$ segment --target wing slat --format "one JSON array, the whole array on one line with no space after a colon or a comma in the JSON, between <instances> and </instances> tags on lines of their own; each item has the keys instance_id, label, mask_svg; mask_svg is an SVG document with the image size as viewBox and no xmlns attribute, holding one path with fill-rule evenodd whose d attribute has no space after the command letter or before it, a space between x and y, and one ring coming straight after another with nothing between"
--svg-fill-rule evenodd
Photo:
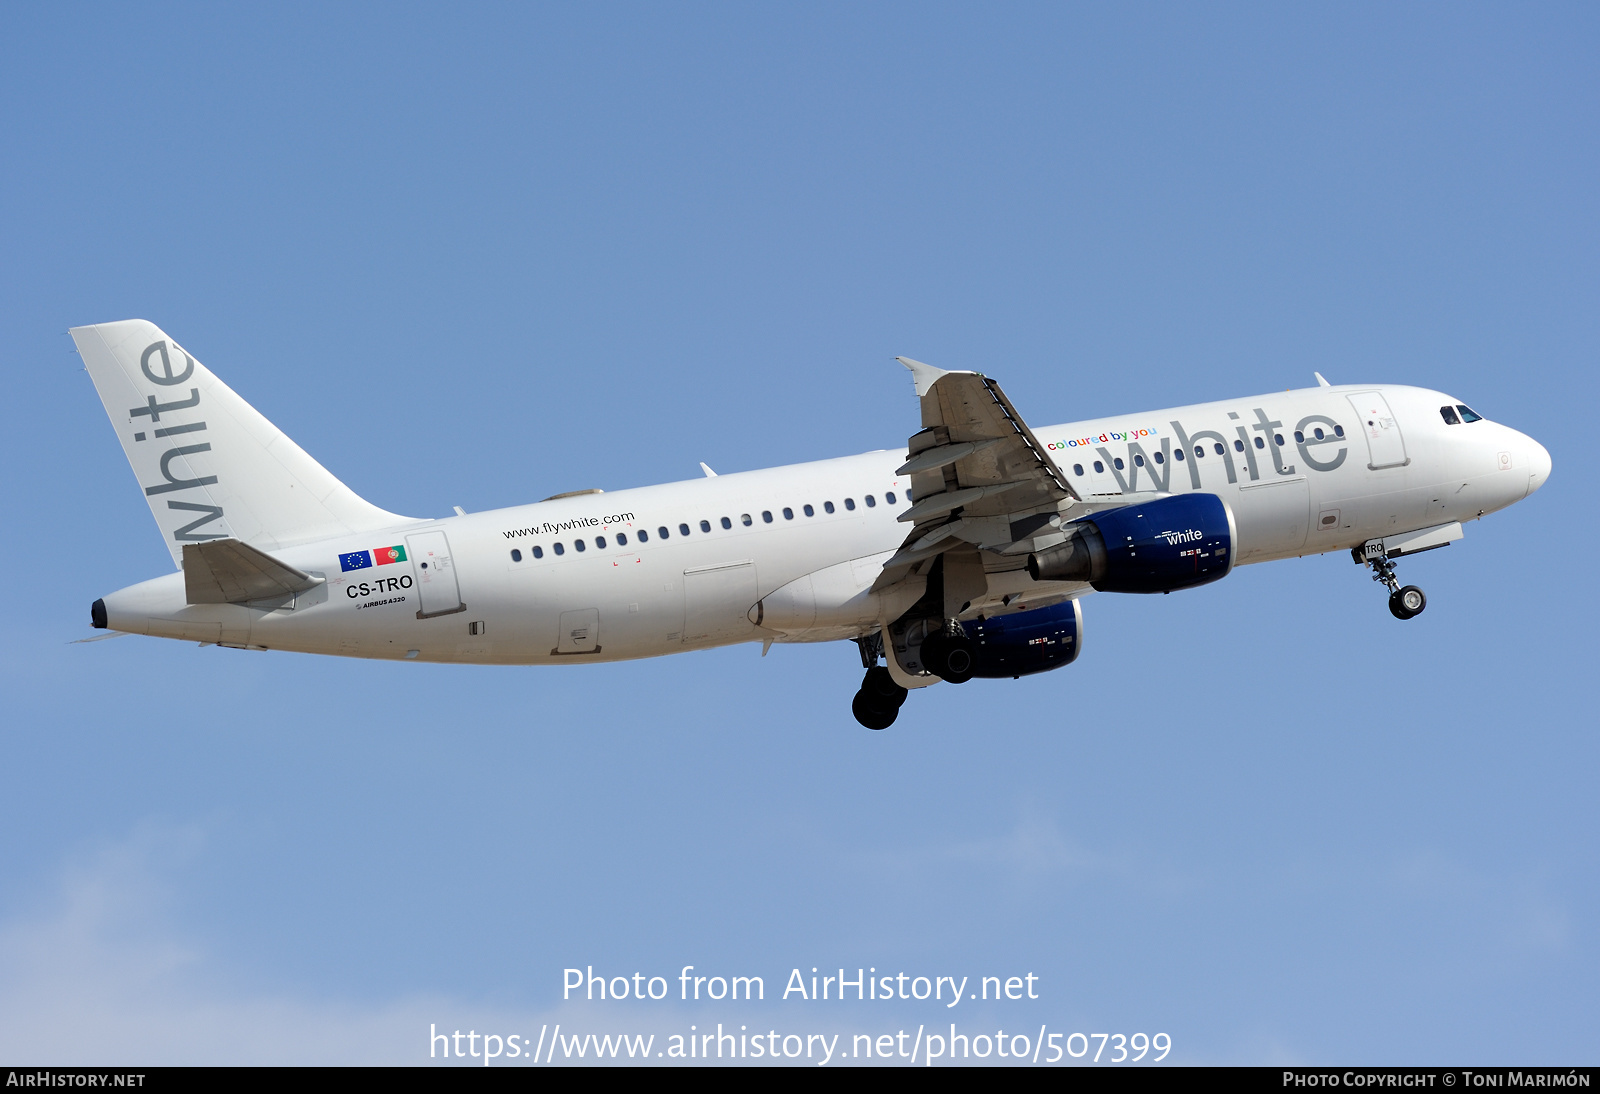
<instances>
[{"instance_id":1,"label":"wing slat","mask_svg":"<svg viewBox=\"0 0 1600 1094\"><path fill-rule=\"evenodd\" d=\"M913 372L923 428L908 442L909 459L898 471L911 476L914 504L898 517L913 526L899 550L887 560L873 587L877 591L926 573L930 560L952 549L978 547L990 569L1014 569L1025 552L1060 541L1062 520L1129 503L1133 497L1098 496L1086 501L1073 487L995 380L976 372L947 371L902 357L898 360Z\"/></svg>"}]
</instances>

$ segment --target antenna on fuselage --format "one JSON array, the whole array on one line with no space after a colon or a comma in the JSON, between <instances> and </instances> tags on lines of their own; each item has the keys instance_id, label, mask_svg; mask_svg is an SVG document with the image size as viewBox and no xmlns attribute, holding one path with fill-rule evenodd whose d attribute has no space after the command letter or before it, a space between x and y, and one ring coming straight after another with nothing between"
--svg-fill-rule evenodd
<instances>
[{"instance_id":1,"label":"antenna on fuselage","mask_svg":"<svg viewBox=\"0 0 1600 1094\"><path fill-rule=\"evenodd\" d=\"M1320 387L1331 387L1332 385L1322 376L1320 372L1314 372L1313 374L1317 381Z\"/></svg>"}]
</instances>

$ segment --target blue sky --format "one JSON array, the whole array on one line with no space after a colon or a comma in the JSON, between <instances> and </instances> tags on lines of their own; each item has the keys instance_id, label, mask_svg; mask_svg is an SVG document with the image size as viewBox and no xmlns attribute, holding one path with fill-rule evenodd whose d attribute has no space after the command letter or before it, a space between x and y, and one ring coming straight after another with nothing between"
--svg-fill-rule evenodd
<instances>
[{"instance_id":1,"label":"blue sky","mask_svg":"<svg viewBox=\"0 0 1600 1094\"><path fill-rule=\"evenodd\" d=\"M652 5L426 8L10 7L0 19L0 324L13 423L0 440L13 596L1 623L0 1057L40 1062L426 1061L428 1024L537 1034L541 1022L600 1032L725 1022L877 1033L950 1019L925 1004L583 1007L559 999L565 966L676 976L680 966L766 977L770 996L795 966L1040 976L1041 1000L968 1012L975 1024L1171 1034L1176 1062L1568 1063L1596 1057L1597 857L1593 488L1584 485L1597 338L1597 15L1588 5L1343 7ZM1441 387L1548 446L1555 474L1540 494L1400 570L1430 593L1427 615L1401 626L1364 573L1339 554L1255 567L1181 596L1089 598L1083 658L1041 678L934 688L883 735L860 730L847 710L860 670L853 647L734 648L647 662L554 670L374 664L128 638L82 646L92 599L171 565L65 328L136 316L157 322L361 495L395 512L444 516L595 486L610 489L890 447L918 421L900 355L993 374L1036 425L1334 381Z\"/></svg>"}]
</instances>

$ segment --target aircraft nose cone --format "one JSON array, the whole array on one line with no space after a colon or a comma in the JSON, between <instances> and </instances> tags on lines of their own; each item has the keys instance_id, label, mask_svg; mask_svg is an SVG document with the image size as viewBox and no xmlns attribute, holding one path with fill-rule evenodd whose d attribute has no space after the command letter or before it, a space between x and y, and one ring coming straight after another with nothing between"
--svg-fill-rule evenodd
<instances>
[{"instance_id":1,"label":"aircraft nose cone","mask_svg":"<svg viewBox=\"0 0 1600 1094\"><path fill-rule=\"evenodd\" d=\"M1531 495L1542 487L1550 475L1552 468L1552 460L1546 448L1537 442L1530 439L1529 463L1530 467L1529 487L1527 493Z\"/></svg>"}]
</instances>

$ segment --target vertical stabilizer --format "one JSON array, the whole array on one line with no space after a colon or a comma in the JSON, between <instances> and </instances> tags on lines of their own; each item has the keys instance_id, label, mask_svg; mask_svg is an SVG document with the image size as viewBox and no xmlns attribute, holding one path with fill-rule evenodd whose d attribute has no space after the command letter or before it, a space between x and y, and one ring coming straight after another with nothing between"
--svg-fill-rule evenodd
<instances>
[{"instance_id":1,"label":"vertical stabilizer","mask_svg":"<svg viewBox=\"0 0 1600 1094\"><path fill-rule=\"evenodd\" d=\"M109 416L175 563L181 565L184 544L235 538L263 550L404 523L410 519L382 510L361 499L153 324L141 319L71 329L71 334Z\"/></svg>"}]
</instances>

